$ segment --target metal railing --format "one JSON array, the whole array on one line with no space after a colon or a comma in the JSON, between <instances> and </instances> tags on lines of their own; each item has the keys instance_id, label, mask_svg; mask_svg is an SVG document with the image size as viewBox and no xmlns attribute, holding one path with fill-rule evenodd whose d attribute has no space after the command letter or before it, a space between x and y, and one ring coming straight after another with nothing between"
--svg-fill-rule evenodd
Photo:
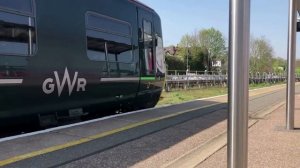
<instances>
[{"instance_id":1,"label":"metal railing","mask_svg":"<svg viewBox=\"0 0 300 168\"><path fill-rule=\"evenodd\" d=\"M186 89L202 88L206 87L217 86L226 87L228 78L227 74L219 73L221 72L193 71L188 72L184 71L179 71L176 70L172 71L168 71L167 75L166 76L165 87L165 91L179 90ZM251 84L268 83L272 83L272 84L286 81L286 74L284 73L277 74L273 73L267 73L263 72L263 73L258 72L256 73L250 73L249 76L249 83ZM296 74L296 81L300 81L300 74Z\"/></svg>"}]
</instances>

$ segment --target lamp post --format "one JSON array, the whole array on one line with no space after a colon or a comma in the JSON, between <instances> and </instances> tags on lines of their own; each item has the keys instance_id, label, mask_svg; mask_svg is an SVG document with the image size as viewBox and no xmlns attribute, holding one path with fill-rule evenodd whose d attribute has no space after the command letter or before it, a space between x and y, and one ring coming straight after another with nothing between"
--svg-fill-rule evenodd
<instances>
[{"instance_id":1,"label":"lamp post","mask_svg":"<svg viewBox=\"0 0 300 168\"><path fill-rule=\"evenodd\" d=\"M186 48L187 52L186 50L187 64L187 68L186 72L187 82L187 87L189 87L189 75L188 77L189 70L189 57L188 59L189 55L188 45L186 43Z\"/></svg>"},{"instance_id":2,"label":"lamp post","mask_svg":"<svg viewBox=\"0 0 300 168\"><path fill-rule=\"evenodd\" d=\"M207 70L209 73L210 69L210 58L209 60L210 56L210 53L208 49L207 60Z\"/></svg>"},{"instance_id":3,"label":"lamp post","mask_svg":"<svg viewBox=\"0 0 300 168\"><path fill-rule=\"evenodd\" d=\"M187 70L186 70L188 74L189 70L189 65L188 52L187 53Z\"/></svg>"},{"instance_id":4,"label":"lamp post","mask_svg":"<svg viewBox=\"0 0 300 168\"><path fill-rule=\"evenodd\" d=\"M186 56L187 66L186 75L188 75L189 69L189 51L188 44L186 41Z\"/></svg>"}]
</instances>

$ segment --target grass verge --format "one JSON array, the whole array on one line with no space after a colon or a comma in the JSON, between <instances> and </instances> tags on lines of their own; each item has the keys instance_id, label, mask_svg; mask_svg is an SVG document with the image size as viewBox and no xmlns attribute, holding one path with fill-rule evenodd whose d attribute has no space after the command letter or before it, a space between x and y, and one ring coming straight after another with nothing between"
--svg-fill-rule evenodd
<instances>
[{"instance_id":1,"label":"grass verge","mask_svg":"<svg viewBox=\"0 0 300 168\"><path fill-rule=\"evenodd\" d=\"M188 90L184 90L168 92L163 92L161 96L160 100L157 105L158 106L166 105L171 104L177 104L193 100L198 99L210 97L227 94L229 92L228 91L227 87L210 87L206 88L196 89ZM282 81L281 83L271 84L267 83L255 84L251 84L249 85L249 89L255 89L277 85L284 84Z\"/></svg>"}]
</instances>

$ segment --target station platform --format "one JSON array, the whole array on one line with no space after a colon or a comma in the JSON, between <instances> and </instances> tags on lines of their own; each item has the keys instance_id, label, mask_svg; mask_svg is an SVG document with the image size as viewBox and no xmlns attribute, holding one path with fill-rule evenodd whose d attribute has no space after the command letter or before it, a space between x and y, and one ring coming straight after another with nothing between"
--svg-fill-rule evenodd
<instances>
[{"instance_id":1,"label":"station platform","mask_svg":"<svg viewBox=\"0 0 300 168\"><path fill-rule=\"evenodd\" d=\"M22 135L0 139L0 166L9 167L128 167L210 167L226 167L226 153L224 159L223 153L226 152L227 108L227 95L198 100L181 104L143 110L130 113L122 114L70 125ZM251 152L251 144L256 148L256 143L262 145L271 141L275 143L274 139L278 138L289 142L296 142L300 135L297 131L287 132L284 128L284 124L281 120L285 119L283 109L285 98L285 85L271 87L250 91L249 117L250 115L249 148ZM300 145L292 146L291 143L282 143L290 146L286 148L278 143L278 148L282 147L286 149L284 156L288 156L292 147L298 158ZM252 141L254 134L267 135L263 138L263 142L256 138ZM276 124L275 129L271 126L263 124L268 122ZM299 106L296 110L300 110L300 96L296 96ZM298 84L295 91L300 94L300 88ZM267 134L263 130L267 128L272 128ZM249 155L249 166L251 161L251 153ZM300 165L298 160L292 163ZM273 115L280 118L273 119ZM300 121L298 116L296 121ZM272 131L275 132L273 136ZM261 151L257 149L256 152Z\"/></svg>"},{"instance_id":2,"label":"station platform","mask_svg":"<svg viewBox=\"0 0 300 168\"><path fill-rule=\"evenodd\" d=\"M270 113L272 114L262 116L258 120L256 124L249 128L248 143L248 168L296 168L300 167L300 100L300 95L296 95L295 126L295 130L291 131L286 130L286 124L285 120L286 116L286 108L284 104ZM225 146L209 157L204 161L193 167L202 168L222 168L227 167L227 150L226 146Z\"/></svg>"}]
</instances>

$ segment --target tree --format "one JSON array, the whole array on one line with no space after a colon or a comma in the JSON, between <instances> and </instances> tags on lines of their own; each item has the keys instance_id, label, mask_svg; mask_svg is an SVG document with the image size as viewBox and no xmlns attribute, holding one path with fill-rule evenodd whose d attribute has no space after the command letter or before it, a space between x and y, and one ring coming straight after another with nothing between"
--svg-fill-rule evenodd
<instances>
[{"instance_id":1,"label":"tree","mask_svg":"<svg viewBox=\"0 0 300 168\"><path fill-rule=\"evenodd\" d=\"M181 39L180 43L178 45L177 55L179 56L184 63L186 67L185 69L194 70L204 70L202 65L202 61L200 64L198 61L199 65L200 66L194 66L197 64L193 63L195 55L197 55L199 56L199 48L199 44L197 44L197 32L194 32L196 33L190 35L188 34L184 35Z\"/></svg>"},{"instance_id":2,"label":"tree","mask_svg":"<svg viewBox=\"0 0 300 168\"><path fill-rule=\"evenodd\" d=\"M200 47L192 47L190 52L191 58L190 68L193 70L199 71L203 71L205 70L205 66L204 62L206 62L206 58L208 57L208 52L206 48Z\"/></svg>"},{"instance_id":3,"label":"tree","mask_svg":"<svg viewBox=\"0 0 300 168\"><path fill-rule=\"evenodd\" d=\"M213 70L211 68L211 62L214 61L218 60L226 62L225 59L227 59L226 53L225 40L222 33L219 31L213 28L209 28L211 29L204 29L199 32L199 38L200 46L206 48L208 52L208 59L206 65L206 67L207 65L209 70Z\"/></svg>"},{"instance_id":4,"label":"tree","mask_svg":"<svg viewBox=\"0 0 300 168\"><path fill-rule=\"evenodd\" d=\"M185 63L186 67L192 63L191 61L192 61L193 54L195 54L195 47L196 49L199 45L197 43L197 34L190 34L192 35L186 34L181 39L180 43L178 45L178 55L182 60ZM189 69L191 69L190 66Z\"/></svg>"},{"instance_id":5,"label":"tree","mask_svg":"<svg viewBox=\"0 0 300 168\"><path fill-rule=\"evenodd\" d=\"M195 31L191 34L187 34L182 37L180 42L178 45L177 54L184 63L186 67L189 65L189 69L194 70L200 71L209 70L213 70L210 67L212 61L219 60L223 63L227 63L227 54L225 45L225 41L221 32L213 28L209 29L204 29L200 31Z\"/></svg>"},{"instance_id":6,"label":"tree","mask_svg":"<svg viewBox=\"0 0 300 168\"><path fill-rule=\"evenodd\" d=\"M250 41L250 70L252 73L261 72L267 72L265 73L273 72L273 68L272 64L273 60L273 49L270 44L264 37L258 38L254 38L252 37Z\"/></svg>"},{"instance_id":7,"label":"tree","mask_svg":"<svg viewBox=\"0 0 300 168\"><path fill-rule=\"evenodd\" d=\"M273 72L277 73L275 74L280 74L285 72L287 65L287 63L285 59L277 57L278 58L273 58L272 64L273 70Z\"/></svg>"},{"instance_id":8,"label":"tree","mask_svg":"<svg viewBox=\"0 0 300 168\"><path fill-rule=\"evenodd\" d=\"M165 58L165 59L167 66L168 70L185 70L185 65L184 63L180 58L173 56L166 55Z\"/></svg>"},{"instance_id":9,"label":"tree","mask_svg":"<svg viewBox=\"0 0 300 168\"><path fill-rule=\"evenodd\" d=\"M300 60L298 58L296 61L296 68L300 68Z\"/></svg>"}]
</instances>

